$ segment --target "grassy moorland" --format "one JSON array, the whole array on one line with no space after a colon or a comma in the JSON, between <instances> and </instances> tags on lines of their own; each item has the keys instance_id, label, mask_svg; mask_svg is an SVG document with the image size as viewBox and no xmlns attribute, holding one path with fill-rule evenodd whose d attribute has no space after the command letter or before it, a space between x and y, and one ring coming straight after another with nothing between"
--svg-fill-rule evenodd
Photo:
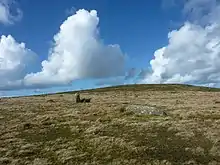
<instances>
[{"instance_id":1,"label":"grassy moorland","mask_svg":"<svg viewBox=\"0 0 220 165\"><path fill-rule=\"evenodd\" d=\"M143 164L156 165L200 165L220 165L220 89L197 87L186 85L130 85L128 86L120 86L81 91L81 97L92 98L91 103L75 103L74 98L74 92L62 93L47 95L10 98L0 98L0 165L77 165L94 165L98 164L117 165L139 165ZM165 112L167 115L153 115L148 113L149 109Z\"/></svg>"}]
</instances>

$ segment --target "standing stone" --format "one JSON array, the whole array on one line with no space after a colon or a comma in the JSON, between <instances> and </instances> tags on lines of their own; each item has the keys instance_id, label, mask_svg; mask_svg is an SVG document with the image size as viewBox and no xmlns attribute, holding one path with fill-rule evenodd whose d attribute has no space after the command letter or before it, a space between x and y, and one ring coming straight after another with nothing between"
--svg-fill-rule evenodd
<instances>
[{"instance_id":1,"label":"standing stone","mask_svg":"<svg viewBox=\"0 0 220 165\"><path fill-rule=\"evenodd\" d=\"M77 103L81 102L80 101L80 94L77 92L75 95L76 104Z\"/></svg>"}]
</instances>

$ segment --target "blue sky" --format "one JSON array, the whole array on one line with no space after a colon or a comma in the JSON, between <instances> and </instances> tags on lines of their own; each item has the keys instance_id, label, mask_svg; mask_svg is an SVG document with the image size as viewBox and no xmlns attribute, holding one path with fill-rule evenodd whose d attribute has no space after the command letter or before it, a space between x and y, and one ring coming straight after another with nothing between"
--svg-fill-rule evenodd
<instances>
[{"instance_id":1,"label":"blue sky","mask_svg":"<svg viewBox=\"0 0 220 165\"><path fill-rule=\"evenodd\" d=\"M22 9L24 15L21 21L12 26L0 26L0 32L5 35L10 34L19 41L27 43L27 47L35 51L42 60L47 58L48 54L48 49L53 37L58 31L61 24L68 17L66 10L73 8L77 9L97 10L100 21L99 25L101 37L106 44L119 44L124 52L128 54L130 58L134 59L135 63L138 59L138 66L145 67L148 62L153 56L154 51L160 47L167 44L167 34L173 27L170 21L175 20L179 21L180 18L174 18L177 16L181 17L180 12L173 10L171 11L162 9L162 0L148 1L136 0L138 1L129 0L125 2L121 0L96 0L92 1L86 0L67 0L63 1L59 0L51 1L37 0L39 1L20 0L19 5Z\"/></svg>"},{"instance_id":2,"label":"blue sky","mask_svg":"<svg viewBox=\"0 0 220 165\"><path fill-rule=\"evenodd\" d=\"M25 53L23 53L20 62L33 69L22 71L16 68L13 72L9 69L9 65L4 67L0 68L5 83L0 84L1 89L3 93L8 95L16 93L23 95L30 85L32 91L38 89L44 91L50 92L54 91L54 86L65 84L66 87L56 87L56 90L87 88L97 87L96 85L97 81L109 82L109 85L114 84L121 84L133 81L126 81L121 77L122 69L125 69L124 74L134 67L138 75L141 69L151 68L145 72L148 76L141 82L148 83L164 83L168 82L183 83L210 84L218 84L218 68L209 67L204 63L207 50L195 49L194 45L204 46L208 42L198 43L192 39L201 37L205 34L208 39L209 34L206 29L212 20L211 25L218 23L215 19L207 17L199 10L193 10L197 13L189 12L192 9L206 9L210 15L218 10L217 8L200 1L182 1L182 5L173 0L153 0L155 1L131 0L126 1L120 0L65 0L43 1L17 0L12 6L9 2L12 0L0 0L0 4L10 11L12 16L17 15L16 10L19 9L22 13L21 17L12 24L8 24L2 21L1 18L6 18L0 7L0 35L7 37L9 34L14 39L13 42L15 46L23 42L25 43ZM85 16L88 24L87 28L95 28L94 31L99 29L98 43L97 49L87 48L98 54L107 54L106 56L114 56L110 59L106 58L104 63L105 57L97 63L87 60L88 63L87 68L82 68L82 59L78 61L70 58L78 64L72 68L77 70L71 76L63 77L59 75L56 79L64 80L56 83L51 76L58 70L49 73L51 77L45 77L49 72L40 73L44 70L52 67L55 63L50 61L47 56L54 55L49 50L57 50L53 44L66 43L70 46L64 48L59 52L69 52L73 54L77 52L80 56L87 56L88 53L82 52L84 46L77 47L71 46L71 39L66 40L64 37L72 34L72 39L74 43L78 38L77 31L73 31L76 23L68 21L65 26L68 32L60 30L60 26L70 17L75 14L78 18L83 19L80 15L75 13L80 9L84 9L84 13L88 14L91 10L95 10L98 14L90 13L93 18ZM6 52L2 46L0 50L2 49L3 54L1 58L6 61L10 61L9 54L13 59L14 63L18 53L13 53L8 47ZM100 74L96 72L107 68L113 70L111 73L106 71L101 75L107 75L104 80L97 80ZM34 70L31 62L24 60L27 55L32 56L35 54L38 60L32 63L36 65ZM36 76L32 75L27 87L23 81L30 72L41 72ZM88 22L94 18L99 18L98 25L93 27L93 23ZM61 59L67 64L69 55L63 53ZM127 56L125 62L117 64L122 54ZM109 53L108 49L111 44L118 44L120 48L112 48ZM45 60L49 62L48 66L44 68L40 63ZM208 77L208 70L212 70L215 78ZM55 42L54 36L60 33L61 37ZM204 18L207 18L203 26L198 23ZM87 37L83 42L91 38L96 38L92 32L91 36ZM215 7L219 5L216 0L211 0ZM38 84L45 79L52 82ZM212 58L211 65L220 58L216 56L217 60ZM71 68L65 68L65 73L70 72ZM80 35L84 36L87 32L85 29ZM19 73L19 75L17 79L11 77ZM200 64L204 66L207 70L202 70ZM71 85L70 87L64 83L68 81ZM44 85L46 84L47 89L41 89ZM169 40L167 36L173 32ZM95 54L88 57L95 58ZM209 38L210 43L214 38ZM91 41L91 46L96 43ZM212 30L218 35L218 31ZM5 42L10 38L4 38ZM78 68L84 69L83 70L77 71ZM109 80L111 76L115 80ZM109 60L115 61L110 64ZM183 65L179 65L181 60ZM12 74L8 78L5 76ZM16 84L11 83L16 80ZM82 43L76 43L77 46ZM220 50L216 48L215 52ZM27 49L32 50L29 53ZM96 57L98 59L103 55ZM187 47L189 50L183 49ZM188 61L196 61L193 63ZM108 63L109 67L105 67ZM187 13L187 16L182 13ZM71 32L71 25L73 30ZM183 37L190 40L183 39ZM87 73L88 70L92 71ZM174 43L180 43L179 45Z\"/></svg>"}]
</instances>

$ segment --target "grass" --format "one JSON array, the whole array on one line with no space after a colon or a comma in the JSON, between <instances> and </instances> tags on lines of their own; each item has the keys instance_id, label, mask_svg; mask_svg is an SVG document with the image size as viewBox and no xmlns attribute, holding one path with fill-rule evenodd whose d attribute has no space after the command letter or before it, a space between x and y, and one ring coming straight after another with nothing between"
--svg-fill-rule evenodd
<instances>
[{"instance_id":1,"label":"grass","mask_svg":"<svg viewBox=\"0 0 220 165\"><path fill-rule=\"evenodd\" d=\"M220 94L217 89L190 86L174 85L137 85L112 87L85 91L81 91L82 97L92 97L91 103L76 104L74 101L74 92L50 95L10 98L2 98L0 102L0 164L9 164L60 165L65 164L70 165L79 164L124 164L129 165L138 164L147 164L164 165L171 164L175 165L190 164L195 164L208 165L220 163L220 106L219 102ZM147 114L137 114L135 111L125 108L130 105L148 106L168 112L168 116L154 116Z\"/></svg>"},{"instance_id":2,"label":"grass","mask_svg":"<svg viewBox=\"0 0 220 165\"><path fill-rule=\"evenodd\" d=\"M144 90L157 91L172 91L187 90L199 91L210 92L220 92L220 89L218 88L214 88L198 86L189 85L175 84L168 84L164 85L158 84L136 84L134 85L126 85L112 86L103 88L99 88L86 90L82 90L79 92L99 92L116 91L140 91ZM60 94L72 93L76 93L74 92L61 92Z\"/></svg>"}]
</instances>

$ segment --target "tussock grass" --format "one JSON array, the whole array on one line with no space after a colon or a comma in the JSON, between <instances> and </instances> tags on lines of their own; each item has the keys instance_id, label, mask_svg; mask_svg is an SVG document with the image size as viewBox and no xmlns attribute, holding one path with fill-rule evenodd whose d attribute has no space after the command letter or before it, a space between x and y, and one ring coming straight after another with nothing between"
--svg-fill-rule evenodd
<instances>
[{"instance_id":1,"label":"tussock grass","mask_svg":"<svg viewBox=\"0 0 220 165\"><path fill-rule=\"evenodd\" d=\"M65 164L70 165L91 164L119 164L132 165L147 164L164 165L172 164L176 165L185 164L195 164L208 165L220 163L220 106L216 101L220 96L218 89L213 89L190 86L174 85L144 85L113 87L86 91L82 91L82 96L92 98L92 102L87 104L76 104L74 101L74 93L69 93L49 95L12 98L7 98L1 99L0 106L0 164L9 164L60 165ZM146 114L141 114L136 111L126 108L131 105L138 105L144 108L148 106L160 110L168 112L168 116L158 116Z\"/></svg>"}]
</instances>

